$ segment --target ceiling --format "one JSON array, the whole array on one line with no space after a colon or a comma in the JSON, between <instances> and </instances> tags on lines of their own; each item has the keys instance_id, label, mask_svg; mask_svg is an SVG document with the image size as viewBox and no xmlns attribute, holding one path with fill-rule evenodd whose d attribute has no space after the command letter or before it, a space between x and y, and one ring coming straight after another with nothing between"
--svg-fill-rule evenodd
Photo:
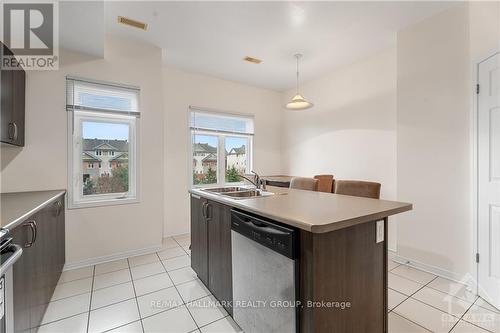
<instances>
[{"instance_id":1,"label":"ceiling","mask_svg":"<svg viewBox=\"0 0 500 333\"><path fill-rule=\"evenodd\" d=\"M131 1L123 2L109 1L104 4L104 24L106 33L134 37L166 49L167 63L171 66L186 70L280 91L293 87L295 83L295 60L293 55L298 52L304 55L301 62L301 79L305 81L313 79L342 65L350 63L396 44L396 31L453 6L453 2L257 2L161 2ZM117 24L118 15L148 23L148 32ZM264 60L260 65L242 61L246 55Z\"/></svg>"},{"instance_id":2,"label":"ceiling","mask_svg":"<svg viewBox=\"0 0 500 333\"><path fill-rule=\"evenodd\" d=\"M84 53L92 56L101 57L104 55L104 36L105 32L104 23L104 3L99 1L89 1L85 2L77 1L61 1L59 4L59 39L60 47L70 50Z\"/></svg>"}]
</instances>

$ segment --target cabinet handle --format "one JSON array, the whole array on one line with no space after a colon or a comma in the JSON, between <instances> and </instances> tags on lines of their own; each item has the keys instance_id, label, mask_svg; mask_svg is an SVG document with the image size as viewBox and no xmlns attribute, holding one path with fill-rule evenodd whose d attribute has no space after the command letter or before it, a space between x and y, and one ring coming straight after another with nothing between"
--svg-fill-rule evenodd
<instances>
[{"instance_id":1,"label":"cabinet handle","mask_svg":"<svg viewBox=\"0 0 500 333\"><path fill-rule=\"evenodd\" d=\"M206 212L207 202L204 202L202 206L202 215L205 219L207 217L206 214Z\"/></svg>"},{"instance_id":2,"label":"cabinet handle","mask_svg":"<svg viewBox=\"0 0 500 333\"><path fill-rule=\"evenodd\" d=\"M210 212L212 207L213 206L207 203L206 214L206 218L207 222L211 220L211 216Z\"/></svg>"},{"instance_id":3,"label":"cabinet handle","mask_svg":"<svg viewBox=\"0 0 500 333\"><path fill-rule=\"evenodd\" d=\"M28 221L23 225L30 228L31 232L31 240L25 244L25 248L27 248L32 247L36 240L37 236L37 225L35 220L30 220L32 221Z\"/></svg>"},{"instance_id":4,"label":"cabinet handle","mask_svg":"<svg viewBox=\"0 0 500 333\"><path fill-rule=\"evenodd\" d=\"M18 136L18 128L16 123L14 122L12 122L7 125L9 126L8 131L9 139L13 141L17 140Z\"/></svg>"},{"instance_id":5,"label":"cabinet handle","mask_svg":"<svg viewBox=\"0 0 500 333\"><path fill-rule=\"evenodd\" d=\"M58 217L62 211L62 203L59 201L57 201L56 204L56 217Z\"/></svg>"}]
</instances>

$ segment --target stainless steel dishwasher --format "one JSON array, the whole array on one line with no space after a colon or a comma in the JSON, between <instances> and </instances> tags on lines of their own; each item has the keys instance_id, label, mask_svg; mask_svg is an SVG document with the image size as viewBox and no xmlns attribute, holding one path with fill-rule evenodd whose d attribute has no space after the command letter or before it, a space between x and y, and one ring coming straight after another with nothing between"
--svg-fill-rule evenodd
<instances>
[{"instance_id":1,"label":"stainless steel dishwasher","mask_svg":"<svg viewBox=\"0 0 500 333\"><path fill-rule=\"evenodd\" d=\"M296 231L261 218L250 215L233 209L231 215L232 267L233 289L233 318L246 333L293 333L298 332L298 319L296 303L298 295L298 272L296 236Z\"/></svg>"}]
</instances>

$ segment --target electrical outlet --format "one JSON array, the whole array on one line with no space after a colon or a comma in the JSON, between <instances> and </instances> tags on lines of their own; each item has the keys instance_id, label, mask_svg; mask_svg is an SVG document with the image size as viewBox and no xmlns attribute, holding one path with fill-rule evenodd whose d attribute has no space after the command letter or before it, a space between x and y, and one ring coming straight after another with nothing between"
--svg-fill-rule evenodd
<instances>
[{"instance_id":1,"label":"electrical outlet","mask_svg":"<svg viewBox=\"0 0 500 333\"><path fill-rule=\"evenodd\" d=\"M384 220L381 220L376 222L376 243L379 243L384 241Z\"/></svg>"}]
</instances>

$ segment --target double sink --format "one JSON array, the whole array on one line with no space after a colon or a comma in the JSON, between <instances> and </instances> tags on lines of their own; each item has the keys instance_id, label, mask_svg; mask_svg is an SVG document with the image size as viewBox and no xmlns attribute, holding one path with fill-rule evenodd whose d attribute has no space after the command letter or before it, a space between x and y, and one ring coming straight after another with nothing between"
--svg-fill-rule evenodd
<instances>
[{"instance_id":1,"label":"double sink","mask_svg":"<svg viewBox=\"0 0 500 333\"><path fill-rule=\"evenodd\" d=\"M207 188L201 190L204 191L224 196L230 197L236 199L240 199L260 197L264 197L274 195L274 193L266 191L259 189L245 187L233 186L229 187Z\"/></svg>"}]
</instances>

